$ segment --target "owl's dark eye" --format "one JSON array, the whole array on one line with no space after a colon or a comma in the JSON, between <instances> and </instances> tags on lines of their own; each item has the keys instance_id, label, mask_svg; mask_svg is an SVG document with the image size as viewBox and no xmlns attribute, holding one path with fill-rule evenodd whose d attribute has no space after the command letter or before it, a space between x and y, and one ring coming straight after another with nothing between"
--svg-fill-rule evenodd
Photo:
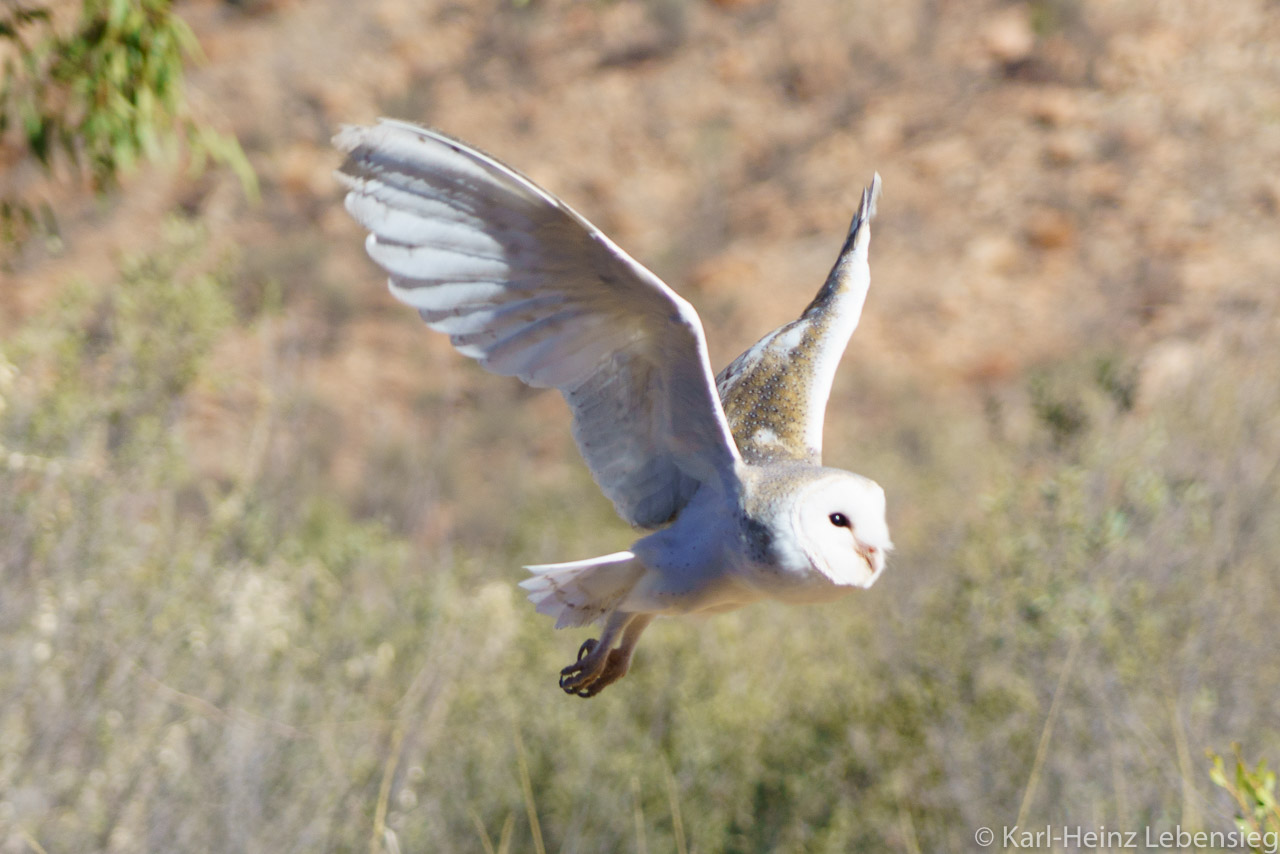
<instances>
[{"instance_id":1,"label":"owl's dark eye","mask_svg":"<svg viewBox=\"0 0 1280 854\"><path fill-rule=\"evenodd\" d=\"M830 523L836 527L849 528L852 527L849 520L843 513L834 513L829 516Z\"/></svg>"}]
</instances>

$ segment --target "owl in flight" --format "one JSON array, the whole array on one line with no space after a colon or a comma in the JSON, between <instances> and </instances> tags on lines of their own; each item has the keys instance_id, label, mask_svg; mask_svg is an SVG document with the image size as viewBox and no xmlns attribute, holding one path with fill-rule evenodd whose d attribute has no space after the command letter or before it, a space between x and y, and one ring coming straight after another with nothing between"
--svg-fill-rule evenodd
<instances>
[{"instance_id":1,"label":"owl in flight","mask_svg":"<svg viewBox=\"0 0 1280 854\"><path fill-rule=\"evenodd\" d=\"M347 187L346 210L368 230L367 252L388 274L392 295L415 308L430 327L449 336L454 347L492 372L561 391L572 412L572 434L595 480L624 520L648 533L623 552L573 562L527 567L532 576L522 583L539 612L556 618L556 628L602 623L599 639L589 639L559 676L562 690L589 698L626 674L638 639L656 615L721 613L769 596L792 604L826 601L875 582L891 549L882 487L863 476L820 465L824 413L837 365L861 314L869 284L868 245L880 184L878 174L864 192L841 252L827 280L800 318L771 332L713 379L702 324L693 307L570 207L509 167L454 139L409 123L385 120L372 127L345 127L333 141L347 156L336 177Z\"/></svg>"}]
</instances>

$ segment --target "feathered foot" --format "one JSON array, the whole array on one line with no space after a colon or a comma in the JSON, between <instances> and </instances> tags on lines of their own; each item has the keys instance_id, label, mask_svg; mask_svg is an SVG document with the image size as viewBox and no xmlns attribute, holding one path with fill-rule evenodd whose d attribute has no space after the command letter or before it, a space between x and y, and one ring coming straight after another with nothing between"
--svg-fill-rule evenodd
<instances>
[{"instance_id":1,"label":"feathered foot","mask_svg":"<svg viewBox=\"0 0 1280 854\"><path fill-rule=\"evenodd\" d=\"M581 645L576 662L563 668L559 680L559 685L566 693L586 698L593 697L609 685L626 675L637 642L642 632L652 620L652 614L629 614L616 612L609 617L600 639L589 639ZM620 632L622 637L617 649L609 649Z\"/></svg>"}]
</instances>

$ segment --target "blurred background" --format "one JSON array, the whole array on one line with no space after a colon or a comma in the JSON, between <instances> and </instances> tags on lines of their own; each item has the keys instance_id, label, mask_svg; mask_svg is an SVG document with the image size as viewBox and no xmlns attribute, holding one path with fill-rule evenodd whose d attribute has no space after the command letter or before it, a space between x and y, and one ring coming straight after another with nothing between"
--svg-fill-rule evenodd
<instances>
[{"instance_id":1,"label":"blurred background","mask_svg":"<svg viewBox=\"0 0 1280 854\"><path fill-rule=\"evenodd\" d=\"M1260 759L1280 760L1280 170L1280 7L1266 0L906 0L360 0L0 0L0 254L0 851L683 851L972 851L977 827L1079 827L1126 830L1280 828ZM589 632L557 632L520 597L521 564L590 557L632 542L576 455L560 397L483 373L392 300L339 201L331 134L384 114L426 123L480 146L564 198L695 304L705 321L716 370L764 333L798 314L824 279L871 172L884 176L867 310L837 378L826 423L826 460L884 484L897 551L876 587L823 607L756 606L714 619L661 621L647 632L629 677L589 703L563 696L554 680Z\"/></svg>"}]
</instances>

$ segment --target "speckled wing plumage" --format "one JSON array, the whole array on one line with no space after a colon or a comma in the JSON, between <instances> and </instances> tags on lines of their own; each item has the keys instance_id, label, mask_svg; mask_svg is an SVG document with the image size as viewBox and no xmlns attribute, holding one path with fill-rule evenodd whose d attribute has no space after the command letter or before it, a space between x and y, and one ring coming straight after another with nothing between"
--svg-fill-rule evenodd
<instances>
[{"instance_id":1,"label":"speckled wing plumage","mask_svg":"<svg viewBox=\"0 0 1280 854\"><path fill-rule=\"evenodd\" d=\"M742 457L750 464L791 460L820 464L824 415L836 369L850 336L858 324L869 285L868 251L870 228L880 190L880 179L877 173L863 194L843 248L822 289L798 319L771 332L726 367L717 378L717 386L730 428Z\"/></svg>"},{"instance_id":2,"label":"speckled wing plumage","mask_svg":"<svg viewBox=\"0 0 1280 854\"><path fill-rule=\"evenodd\" d=\"M371 232L366 245L369 255L389 273L392 294L416 308L430 327L449 335L455 348L497 374L516 376L531 385L558 388L572 408L574 437L597 482L625 520L639 527L657 527L673 518L702 483L735 490L738 455L715 391L702 326L693 308L573 210L513 170L451 138L411 124L384 120L375 127L346 127L334 141L348 156L337 177L347 186L346 209Z\"/></svg>"}]
</instances>

